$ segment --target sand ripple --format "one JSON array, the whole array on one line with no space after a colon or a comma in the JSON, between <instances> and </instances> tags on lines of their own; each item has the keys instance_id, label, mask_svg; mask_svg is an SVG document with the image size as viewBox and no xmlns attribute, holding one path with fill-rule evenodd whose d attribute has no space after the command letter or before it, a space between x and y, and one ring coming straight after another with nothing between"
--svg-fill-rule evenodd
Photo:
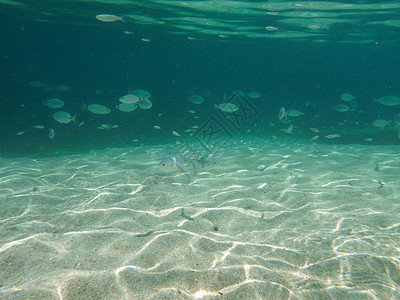
<instances>
[{"instance_id":1,"label":"sand ripple","mask_svg":"<svg viewBox=\"0 0 400 300\"><path fill-rule=\"evenodd\" d=\"M42 299L216 299L222 297L228 299L250 298L279 299L341 298L353 299L400 298L399 204L398 147L322 146L283 144L254 140L241 143L237 141L218 154L219 164L215 169L161 174L156 166L160 160L173 154L173 146L145 148L108 149L85 154L40 159L1 159L0 164L0 195L2 203L0 214L0 299L36 297Z\"/></svg>"}]
</instances>

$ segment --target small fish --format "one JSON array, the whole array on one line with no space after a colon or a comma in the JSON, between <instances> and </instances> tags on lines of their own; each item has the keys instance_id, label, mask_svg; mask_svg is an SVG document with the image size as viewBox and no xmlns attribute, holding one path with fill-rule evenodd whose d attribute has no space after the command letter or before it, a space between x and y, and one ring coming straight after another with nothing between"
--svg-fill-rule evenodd
<instances>
[{"instance_id":1,"label":"small fish","mask_svg":"<svg viewBox=\"0 0 400 300\"><path fill-rule=\"evenodd\" d=\"M278 116L279 120L282 120L283 118L287 119L287 113L284 107L283 107L279 110L279 114Z\"/></svg>"},{"instance_id":2,"label":"small fish","mask_svg":"<svg viewBox=\"0 0 400 300\"><path fill-rule=\"evenodd\" d=\"M280 130L286 133L291 134L293 129L293 124L290 124L287 129L282 129Z\"/></svg>"},{"instance_id":3,"label":"small fish","mask_svg":"<svg viewBox=\"0 0 400 300\"><path fill-rule=\"evenodd\" d=\"M232 103L223 103L217 106L217 105L214 106L224 112L228 112L232 113L240 109L239 108L237 105L236 105Z\"/></svg>"},{"instance_id":4,"label":"small fish","mask_svg":"<svg viewBox=\"0 0 400 300\"><path fill-rule=\"evenodd\" d=\"M101 114L101 115L110 113L112 111L109 108L103 105L97 104L92 104L87 106L86 105L86 110L87 109L91 112L95 114Z\"/></svg>"},{"instance_id":5,"label":"small fish","mask_svg":"<svg viewBox=\"0 0 400 300\"><path fill-rule=\"evenodd\" d=\"M288 110L286 113L287 116L292 117L296 117L304 115L304 113L300 111L295 109L290 109L292 110Z\"/></svg>"},{"instance_id":6,"label":"small fish","mask_svg":"<svg viewBox=\"0 0 400 300\"><path fill-rule=\"evenodd\" d=\"M163 172L168 173L174 172L182 168L182 162L180 158L176 157L168 157L161 161L158 165L159 169Z\"/></svg>"},{"instance_id":7,"label":"small fish","mask_svg":"<svg viewBox=\"0 0 400 300\"><path fill-rule=\"evenodd\" d=\"M127 103L121 102L120 104L116 105L116 108L121 111L124 112L131 112L137 109L138 107L138 105L134 103Z\"/></svg>"},{"instance_id":8,"label":"small fish","mask_svg":"<svg viewBox=\"0 0 400 300\"><path fill-rule=\"evenodd\" d=\"M153 126L153 127L158 130L162 129L161 128L160 126L156 125Z\"/></svg>"},{"instance_id":9,"label":"small fish","mask_svg":"<svg viewBox=\"0 0 400 300\"><path fill-rule=\"evenodd\" d=\"M374 102L377 102L383 105L388 106L396 106L400 104L400 97L394 96L386 96L378 99L374 99Z\"/></svg>"},{"instance_id":10,"label":"small fish","mask_svg":"<svg viewBox=\"0 0 400 300\"><path fill-rule=\"evenodd\" d=\"M123 103L129 104L133 104L138 102L142 100L143 98L133 94L128 94L119 98L119 101Z\"/></svg>"},{"instance_id":11,"label":"small fish","mask_svg":"<svg viewBox=\"0 0 400 300\"><path fill-rule=\"evenodd\" d=\"M34 127L34 128L38 129L42 129L46 128L42 125L37 125L35 126Z\"/></svg>"},{"instance_id":12,"label":"small fish","mask_svg":"<svg viewBox=\"0 0 400 300\"><path fill-rule=\"evenodd\" d=\"M372 142L374 140L371 138L365 138L367 139L363 139L368 142Z\"/></svg>"},{"instance_id":13,"label":"small fish","mask_svg":"<svg viewBox=\"0 0 400 300\"><path fill-rule=\"evenodd\" d=\"M49 129L49 134L48 135L50 139L54 139L55 135L55 130L52 128Z\"/></svg>"},{"instance_id":14,"label":"small fish","mask_svg":"<svg viewBox=\"0 0 400 300\"><path fill-rule=\"evenodd\" d=\"M377 119L379 120L376 120L371 124L375 127L382 129L388 125L389 125L388 121L381 119Z\"/></svg>"},{"instance_id":15,"label":"small fish","mask_svg":"<svg viewBox=\"0 0 400 300\"><path fill-rule=\"evenodd\" d=\"M203 103L204 101L203 97L199 95L193 95L189 97L189 101L193 103L193 104L197 104L198 105Z\"/></svg>"},{"instance_id":16,"label":"small fish","mask_svg":"<svg viewBox=\"0 0 400 300\"><path fill-rule=\"evenodd\" d=\"M268 31L276 31L279 29L277 27L271 26L267 26L264 28Z\"/></svg>"},{"instance_id":17,"label":"small fish","mask_svg":"<svg viewBox=\"0 0 400 300\"><path fill-rule=\"evenodd\" d=\"M315 136L314 136L310 139L313 141L319 138L319 136L317 135Z\"/></svg>"},{"instance_id":18,"label":"small fish","mask_svg":"<svg viewBox=\"0 0 400 300\"><path fill-rule=\"evenodd\" d=\"M310 128L311 131L315 133L319 133L319 130L316 128Z\"/></svg>"},{"instance_id":19,"label":"small fish","mask_svg":"<svg viewBox=\"0 0 400 300\"><path fill-rule=\"evenodd\" d=\"M202 169L208 169L213 167L218 164L218 163L213 154L208 154L210 155L200 157L198 160L198 163Z\"/></svg>"},{"instance_id":20,"label":"small fish","mask_svg":"<svg viewBox=\"0 0 400 300\"><path fill-rule=\"evenodd\" d=\"M341 137L341 135L337 134L329 134L331 135L327 135L324 137L330 139L337 138Z\"/></svg>"},{"instance_id":21,"label":"small fish","mask_svg":"<svg viewBox=\"0 0 400 300\"><path fill-rule=\"evenodd\" d=\"M43 103L47 106L51 108L60 108L64 106L64 102L60 99L56 98L52 98L47 100Z\"/></svg>"},{"instance_id":22,"label":"small fish","mask_svg":"<svg viewBox=\"0 0 400 300\"><path fill-rule=\"evenodd\" d=\"M178 133L179 132L174 131L172 131L172 134L178 137L182 136Z\"/></svg>"},{"instance_id":23,"label":"small fish","mask_svg":"<svg viewBox=\"0 0 400 300\"><path fill-rule=\"evenodd\" d=\"M123 21L123 18L115 15L107 14L98 14L97 16L96 14L96 19L103 22L108 22Z\"/></svg>"},{"instance_id":24,"label":"small fish","mask_svg":"<svg viewBox=\"0 0 400 300\"><path fill-rule=\"evenodd\" d=\"M21 132L17 132L16 135L21 136L26 133L22 131Z\"/></svg>"},{"instance_id":25,"label":"small fish","mask_svg":"<svg viewBox=\"0 0 400 300\"><path fill-rule=\"evenodd\" d=\"M103 130L104 129L109 130L114 129L119 127L119 125L114 125L110 124L106 123L108 124L102 124L96 128Z\"/></svg>"},{"instance_id":26,"label":"small fish","mask_svg":"<svg viewBox=\"0 0 400 300\"><path fill-rule=\"evenodd\" d=\"M152 106L152 102L147 98L143 98L143 99L137 102L137 105L142 109L150 109Z\"/></svg>"},{"instance_id":27,"label":"small fish","mask_svg":"<svg viewBox=\"0 0 400 300\"><path fill-rule=\"evenodd\" d=\"M252 91L254 92L250 92L246 95L249 97L254 99L258 99L262 97L262 94L256 91Z\"/></svg>"},{"instance_id":28,"label":"small fish","mask_svg":"<svg viewBox=\"0 0 400 300\"><path fill-rule=\"evenodd\" d=\"M53 118L58 122L63 124L67 124L71 122L71 121L75 123L75 121L76 115L72 116L68 113L64 111L59 111L53 114Z\"/></svg>"},{"instance_id":29,"label":"small fish","mask_svg":"<svg viewBox=\"0 0 400 300\"><path fill-rule=\"evenodd\" d=\"M68 85L59 85L54 88L56 91L61 91L63 92L68 91L72 88Z\"/></svg>"}]
</instances>

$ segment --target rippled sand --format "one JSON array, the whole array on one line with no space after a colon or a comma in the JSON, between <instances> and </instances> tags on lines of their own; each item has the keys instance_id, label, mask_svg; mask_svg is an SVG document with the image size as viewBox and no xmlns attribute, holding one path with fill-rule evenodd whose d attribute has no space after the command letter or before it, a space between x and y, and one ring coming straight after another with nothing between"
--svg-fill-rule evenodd
<instances>
[{"instance_id":1,"label":"rippled sand","mask_svg":"<svg viewBox=\"0 0 400 300\"><path fill-rule=\"evenodd\" d=\"M0 159L0 270L0 299L36 297L40 299L241 299L249 298L278 299L377 299L400 298L399 230L400 192L399 176L400 172L399 147L389 146L308 145L261 140L243 141L238 138L229 142L217 155L220 165L208 171L185 169L181 172L161 174L156 166L160 160L174 154L177 145L100 150L85 154L43 158Z\"/></svg>"}]
</instances>

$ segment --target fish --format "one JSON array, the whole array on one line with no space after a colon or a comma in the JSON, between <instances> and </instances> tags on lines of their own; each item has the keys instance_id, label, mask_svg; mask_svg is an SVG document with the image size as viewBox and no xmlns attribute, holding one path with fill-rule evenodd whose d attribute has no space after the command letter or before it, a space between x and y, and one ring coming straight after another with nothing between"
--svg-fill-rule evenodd
<instances>
[{"instance_id":1,"label":"fish","mask_svg":"<svg viewBox=\"0 0 400 300\"><path fill-rule=\"evenodd\" d=\"M62 92L67 91L68 91L72 88L68 85L59 85L54 88L56 91L64 91Z\"/></svg>"},{"instance_id":2,"label":"fish","mask_svg":"<svg viewBox=\"0 0 400 300\"><path fill-rule=\"evenodd\" d=\"M46 87L47 85L47 84L40 81L30 81L28 84L32 87L41 88Z\"/></svg>"},{"instance_id":3,"label":"fish","mask_svg":"<svg viewBox=\"0 0 400 300\"><path fill-rule=\"evenodd\" d=\"M276 31L279 29L277 27L273 26L267 26L264 28L268 31Z\"/></svg>"},{"instance_id":4,"label":"fish","mask_svg":"<svg viewBox=\"0 0 400 300\"><path fill-rule=\"evenodd\" d=\"M287 119L287 113L284 107L282 107L279 111L278 117L280 121L281 120L284 118Z\"/></svg>"},{"instance_id":5,"label":"fish","mask_svg":"<svg viewBox=\"0 0 400 300\"><path fill-rule=\"evenodd\" d=\"M208 169L213 167L217 165L218 163L214 156L214 154L208 154L210 155L200 157L197 161L200 167L200 168L204 169Z\"/></svg>"},{"instance_id":6,"label":"fish","mask_svg":"<svg viewBox=\"0 0 400 300\"><path fill-rule=\"evenodd\" d=\"M103 22L108 22L123 21L123 18L115 15L107 14L98 14L97 16L96 14L96 19Z\"/></svg>"},{"instance_id":7,"label":"fish","mask_svg":"<svg viewBox=\"0 0 400 300\"><path fill-rule=\"evenodd\" d=\"M388 121L382 119L378 119L374 121L373 121L372 125L375 127L383 129L385 127L389 125Z\"/></svg>"},{"instance_id":8,"label":"fish","mask_svg":"<svg viewBox=\"0 0 400 300\"><path fill-rule=\"evenodd\" d=\"M75 123L75 121L76 115L72 116L67 112L63 111L57 111L57 112L53 114L53 118L58 122L63 124L67 124L71 122L71 121Z\"/></svg>"},{"instance_id":9,"label":"fish","mask_svg":"<svg viewBox=\"0 0 400 300\"><path fill-rule=\"evenodd\" d=\"M232 103L223 103L219 105L216 105L214 106L224 112L228 112L232 113L238 110L239 108L238 106Z\"/></svg>"},{"instance_id":10,"label":"fish","mask_svg":"<svg viewBox=\"0 0 400 300\"><path fill-rule=\"evenodd\" d=\"M287 116L292 117L296 117L304 115L304 113L300 111L295 109L290 109L292 110L288 110L286 113Z\"/></svg>"},{"instance_id":11,"label":"fish","mask_svg":"<svg viewBox=\"0 0 400 300\"><path fill-rule=\"evenodd\" d=\"M121 111L124 112L131 112L137 109L138 107L138 105L134 103L127 103L121 102L120 104L116 105L116 108Z\"/></svg>"},{"instance_id":12,"label":"fish","mask_svg":"<svg viewBox=\"0 0 400 300\"><path fill-rule=\"evenodd\" d=\"M134 90L129 92L129 94L136 95L138 97L144 99L142 98L147 98L147 99L151 98L151 94L148 92L144 90L138 89L139 90Z\"/></svg>"},{"instance_id":13,"label":"fish","mask_svg":"<svg viewBox=\"0 0 400 300\"><path fill-rule=\"evenodd\" d=\"M374 102L377 102L383 105L388 106L395 106L400 105L400 97L394 96L385 96L378 99L374 99Z\"/></svg>"},{"instance_id":14,"label":"fish","mask_svg":"<svg viewBox=\"0 0 400 300\"><path fill-rule=\"evenodd\" d=\"M350 110L350 107L344 104L340 104L336 106L335 107L334 109L339 112L346 112Z\"/></svg>"},{"instance_id":15,"label":"fish","mask_svg":"<svg viewBox=\"0 0 400 300\"><path fill-rule=\"evenodd\" d=\"M352 94L348 93L344 93L342 94L341 94L340 98L342 101L349 102L354 100L355 98Z\"/></svg>"},{"instance_id":16,"label":"fish","mask_svg":"<svg viewBox=\"0 0 400 300\"><path fill-rule=\"evenodd\" d=\"M256 91L252 91L254 92L250 92L246 95L249 97L253 99L258 99L262 97L262 94Z\"/></svg>"},{"instance_id":17,"label":"fish","mask_svg":"<svg viewBox=\"0 0 400 300\"><path fill-rule=\"evenodd\" d=\"M165 173L169 173L174 172L182 168L183 165L181 159L178 157L170 157L163 159L158 165L158 167L161 171Z\"/></svg>"},{"instance_id":18,"label":"fish","mask_svg":"<svg viewBox=\"0 0 400 300\"><path fill-rule=\"evenodd\" d=\"M293 129L293 124L290 124L287 129L281 129L282 132L283 130L283 132L291 134Z\"/></svg>"},{"instance_id":19,"label":"fish","mask_svg":"<svg viewBox=\"0 0 400 300\"><path fill-rule=\"evenodd\" d=\"M91 112L95 114L107 114L111 112L111 110L107 107L103 105L97 104L91 104L86 107L86 109L87 109Z\"/></svg>"},{"instance_id":20,"label":"fish","mask_svg":"<svg viewBox=\"0 0 400 300\"><path fill-rule=\"evenodd\" d=\"M129 104L133 104L138 102L142 100L143 98L133 94L128 94L119 98L119 101L123 103Z\"/></svg>"},{"instance_id":21,"label":"fish","mask_svg":"<svg viewBox=\"0 0 400 300\"><path fill-rule=\"evenodd\" d=\"M64 106L64 102L61 99L57 98L52 98L47 100L43 103L47 106L51 108L60 108Z\"/></svg>"},{"instance_id":22,"label":"fish","mask_svg":"<svg viewBox=\"0 0 400 300\"><path fill-rule=\"evenodd\" d=\"M96 128L99 129L103 130L104 129L109 130L114 129L119 127L119 125L103 124L101 124L101 125Z\"/></svg>"},{"instance_id":23,"label":"fish","mask_svg":"<svg viewBox=\"0 0 400 300\"><path fill-rule=\"evenodd\" d=\"M203 97L199 95L193 95L189 97L189 101L193 103L194 104L202 104L204 101Z\"/></svg>"},{"instance_id":24,"label":"fish","mask_svg":"<svg viewBox=\"0 0 400 300\"><path fill-rule=\"evenodd\" d=\"M338 134L328 134L330 135L326 135L325 138L331 139L335 138L339 138L342 136Z\"/></svg>"},{"instance_id":25,"label":"fish","mask_svg":"<svg viewBox=\"0 0 400 300\"><path fill-rule=\"evenodd\" d=\"M55 130L52 128L49 129L49 134L48 135L50 139L54 139L55 135Z\"/></svg>"},{"instance_id":26,"label":"fish","mask_svg":"<svg viewBox=\"0 0 400 300\"><path fill-rule=\"evenodd\" d=\"M137 102L137 105L142 109L150 109L152 106L152 102L147 98L143 98L142 100Z\"/></svg>"}]
</instances>

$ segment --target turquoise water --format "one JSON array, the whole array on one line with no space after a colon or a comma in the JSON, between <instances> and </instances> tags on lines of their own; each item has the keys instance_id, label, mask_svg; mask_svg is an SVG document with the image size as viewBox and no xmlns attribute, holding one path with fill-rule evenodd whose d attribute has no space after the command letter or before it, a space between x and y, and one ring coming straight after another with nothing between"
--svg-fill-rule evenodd
<instances>
[{"instance_id":1,"label":"turquoise water","mask_svg":"<svg viewBox=\"0 0 400 300\"><path fill-rule=\"evenodd\" d=\"M309 140L309 126L343 135L336 143L366 143L364 139L373 138L372 144L398 144L395 118L398 106L389 107L373 101L384 96L399 96L398 14L399 8L396 2L359 1L352 3L307 1L303 2L274 1L270 2L188 1L156 1L132 2L104 1L46 2L24 2L2 1L0 13L2 17L1 49L2 69L1 151L3 155L28 155L35 153L100 148L112 145L127 145L137 137L142 141L166 137L165 133L154 131L153 126L158 125L167 131L184 131L193 120L200 127L215 111L214 106L223 103L235 90L246 94L255 91L261 94L260 98L251 100L258 113L248 125L252 132L262 135L277 134L269 123L274 123L279 134L282 126L277 118L280 107L302 111L304 116L292 118L296 134ZM144 89L152 94L153 109L125 113L115 109L120 97L136 89ZM81 127L56 122L52 116L56 110L43 105L44 101L56 97L66 102L62 110L76 116L77 123L85 122ZM112 110L111 114L100 116L81 109L82 105L103 104ZM100 14L108 14L121 17L123 21L103 22L95 18ZM205 100L202 105L193 105L187 98L194 94L200 94ZM102 132L96 128L102 124L119 125L118 130ZM382 131L371 124L379 118L390 122ZM339 104L350 105L350 111L342 113L333 110ZM344 93L351 93L356 100L346 103L339 98ZM56 139L48 140L48 128L54 128ZM186 111L194 109L199 119L195 119ZM44 125L44 130L34 129L35 125Z\"/></svg>"},{"instance_id":2,"label":"turquoise water","mask_svg":"<svg viewBox=\"0 0 400 300\"><path fill-rule=\"evenodd\" d=\"M0 126L0 299L81 299L212 299L217 298L308 299L313 298L384 299L399 298L398 182L400 130L400 4L395 1L90 1L26 1L0 0ZM150 93L135 100L134 111L128 112L119 109L125 95L138 95L137 89ZM157 165L167 157L178 157L182 163L168 173ZM216 165L199 164L199 157L215 157ZM62 99L63 107L52 107L48 99ZM150 109L136 108L144 99L153 103ZM59 110L68 113L63 121L53 116ZM189 100L194 95L202 96L203 103ZM96 110L94 104L102 105L106 113Z\"/></svg>"}]
</instances>

